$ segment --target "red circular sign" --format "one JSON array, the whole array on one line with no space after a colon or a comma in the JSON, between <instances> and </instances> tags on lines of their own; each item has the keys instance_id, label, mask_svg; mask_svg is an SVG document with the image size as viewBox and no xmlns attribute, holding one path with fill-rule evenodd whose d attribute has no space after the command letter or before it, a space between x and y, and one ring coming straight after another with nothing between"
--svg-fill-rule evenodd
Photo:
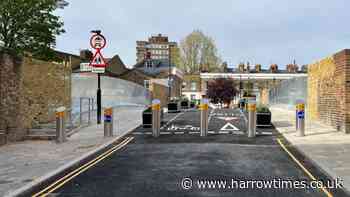
<instances>
[{"instance_id":1,"label":"red circular sign","mask_svg":"<svg viewBox=\"0 0 350 197\"><path fill-rule=\"evenodd\" d=\"M103 49L106 45L106 40L104 36L100 34L96 34L92 36L90 40L90 44L92 48L97 49Z\"/></svg>"}]
</instances>

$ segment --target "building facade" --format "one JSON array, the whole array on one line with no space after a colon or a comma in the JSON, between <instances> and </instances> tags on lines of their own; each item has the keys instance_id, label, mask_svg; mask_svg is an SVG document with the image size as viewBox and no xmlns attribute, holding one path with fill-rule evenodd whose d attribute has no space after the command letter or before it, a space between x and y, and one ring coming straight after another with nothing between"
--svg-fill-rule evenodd
<instances>
[{"instance_id":1,"label":"building facade","mask_svg":"<svg viewBox=\"0 0 350 197\"><path fill-rule=\"evenodd\" d=\"M178 47L176 42L169 42L169 41L168 37L161 34L157 34L159 35L152 36L147 40L149 41L136 41L137 46L136 47L136 54L137 58L136 61L138 62L142 62L148 54L150 59L159 60L169 60Z\"/></svg>"},{"instance_id":2,"label":"building facade","mask_svg":"<svg viewBox=\"0 0 350 197\"><path fill-rule=\"evenodd\" d=\"M206 93L205 84L203 83L199 74L195 74L191 75L185 75L184 78L182 86L182 96L192 101L195 100L200 100Z\"/></svg>"}]
</instances>

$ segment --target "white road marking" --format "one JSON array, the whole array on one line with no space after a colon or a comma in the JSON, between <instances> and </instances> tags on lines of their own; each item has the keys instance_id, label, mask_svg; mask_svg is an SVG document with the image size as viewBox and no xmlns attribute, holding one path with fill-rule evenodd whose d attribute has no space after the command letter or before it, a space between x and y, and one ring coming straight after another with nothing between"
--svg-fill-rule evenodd
<instances>
[{"instance_id":1,"label":"white road marking","mask_svg":"<svg viewBox=\"0 0 350 197\"><path fill-rule=\"evenodd\" d=\"M211 118L215 112L215 107L210 113L208 120L208 125L210 122Z\"/></svg>"},{"instance_id":2,"label":"white road marking","mask_svg":"<svg viewBox=\"0 0 350 197\"><path fill-rule=\"evenodd\" d=\"M267 135L272 135L272 132L258 132L258 134Z\"/></svg>"},{"instance_id":3,"label":"white road marking","mask_svg":"<svg viewBox=\"0 0 350 197\"><path fill-rule=\"evenodd\" d=\"M222 131L239 131L239 129L232 124L228 122L219 130Z\"/></svg>"},{"instance_id":4,"label":"white road marking","mask_svg":"<svg viewBox=\"0 0 350 197\"><path fill-rule=\"evenodd\" d=\"M185 113L182 112L178 114L170 120L164 125L159 129L164 129L165 128L173 121L181 115Z\"/></svg>"}]
</instances>

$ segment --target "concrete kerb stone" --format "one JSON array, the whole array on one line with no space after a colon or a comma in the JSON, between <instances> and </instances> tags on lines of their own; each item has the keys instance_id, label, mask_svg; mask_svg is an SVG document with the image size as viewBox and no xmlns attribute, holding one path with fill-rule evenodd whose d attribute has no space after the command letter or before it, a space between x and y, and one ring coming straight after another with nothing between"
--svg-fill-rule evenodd
<instances>
[{"instance_id":1,"label":"concrete kerb stone","mask_svg":"<svg viewBox=\"0 0 350 197\"><path fill-rule=\"evenodd\" d=\"M141 125L138 125L121 135L114 138L95 149L91 151L86 153L80 157L68 163L49 173L38 178L31 182L16 190L10 192L5 195L5 197L21 197L28 196L33 192L34 192L36 188L44 185L60 177L61 177L62 174L66 174L72 170L92 159L98 155L98 154L103 152L107 149L115 142L130 134L135 129Z\"/></svg>"},{"instance_id":2,"label":"concrete kerb stone","mask_svg":"<svg viewBox=\"0 0 350 197\"><path fill-rule=\"evenodd\" d=\"M334 175L335 173L330 169L325 169L318 164L317 161L316 161L310 157L309 157L307 153L299 147L290 142L283 132L280 131L280 128L279 128L275 126L274 127L278 132L285 142L286 142L288 143L286 144L291 146L298 151L301 155L309 160L313 166L317 167L318 169L319 170L327 176L328 177L335 178L337 177L333 177L329 172L333 172ZM344 187L342 188L346 193L346 194L350 196L350 190L348 188Z\"/></svg>"}]
</instances>

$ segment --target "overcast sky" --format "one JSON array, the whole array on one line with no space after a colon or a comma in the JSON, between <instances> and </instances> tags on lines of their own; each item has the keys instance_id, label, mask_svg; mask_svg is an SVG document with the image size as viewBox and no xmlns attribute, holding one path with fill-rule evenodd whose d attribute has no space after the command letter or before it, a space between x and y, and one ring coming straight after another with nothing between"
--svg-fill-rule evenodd
<instances>
[{"instance_id":1,"label":"overcast sky","mask_svg":"<svg viewBox=\"0 0 350 197\"><path fill-rule=\"evenodd\" d=\"M136 61L136 40L146 40L150 35L160 33L168 35L170 40L178 42L195 29L200 29L215 40L221 57L225 61L230 65L236 65L240 62L249 62L253 64L259 63L265 66L275 62L282 67L296 59L298 64L307 64L346 48L350 48L350 0L344 0L215 0L111 0L67 0L71 4L63 10L57 11L65 23L66 33L58 37L57 48L64 51L78 54L80 49L89 48L90 29L101 29L108 40L108 45L104 51L105 56L110 57L118 53L126 65L134 65Z\"/></svg>"}]
</instances>

